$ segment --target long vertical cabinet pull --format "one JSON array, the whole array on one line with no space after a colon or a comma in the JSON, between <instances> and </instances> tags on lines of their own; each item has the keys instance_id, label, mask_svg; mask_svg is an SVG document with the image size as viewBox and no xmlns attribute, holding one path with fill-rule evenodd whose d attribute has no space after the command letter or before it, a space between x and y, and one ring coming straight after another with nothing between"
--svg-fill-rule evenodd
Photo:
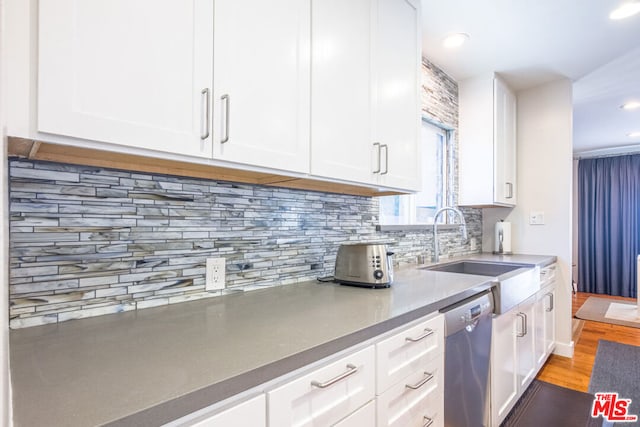
<instances>
[{"instance_id":1,"label":"long vertical cabinet pull","mask_svg":"<svg viewBox=\"0 0 640 427\"><path fill-rule=\"evenodd\" d=\"M508 195L504 197L508 199L514 198L513 197L513 183L509 182L506 182L506 184L508 188Z\"/></svg>"},{"instance_id":2,"label":"long vertical cabinet pull","mask_svg":"<svg viewBox=\"0 0 640 427\"><path fill-rule=\"evenodd\" d=\"M386 144L382 144L380 147L381 149L384 148L385 154L385 168L384 172L379 173L382 175L384 175L388 173L388 163L389 165L388 156L388 150L389 152L388 145Z\"/></svg>"},{"instance_id":3,"label":"long vertical cabinet pull","mask_svg":"<svg viewBox=\"0 0 640 427\"><path fill-rule=\"evenodd\" d=\"M381 144L378 142L377 142L373 144L377 152L377 169L372 172L375 174L377 174L381 172Z\"/></svg>"},{"instance_id":4,"label":"long vertical cabinet pull","mask_svg":"<svg viewBox=\"0 0 640 427\"><path fill-rule=\"evenodd\" d=\"M528 334L527 333L527 317L525 313L517 313L517 316L520 317L521 321L522 321L521 326L521 332L517 333L518 338L519 337L523 337Z\"/></svg>"},{"instance_id":5,"label":"long vertical cabinet pull","mask_svg":"<svg viewBox=\"0 0 640 427\"><path fill-rule=\"evenodd\" d=\"M230 97L227 93L221 96L221 100L224 105L224 133L222 138L220 142L225 143L229 141L230 133Z\"/></svg>"},{"instance_id":6,"label":"long vertical cabinet pull","mask_svg":"<svg viewBox=\"0 0 640 427\"><path fill-rule=\"evenodd\" d=\"M553 311L554 307L554 297L553 293L549 293L545 294L549 297L549 307L545 310L548 312L549 312Z\"/></svg>"},{"instance_id":7,"label":"long vertical cabinet pull","mask_svg":"<svg viewBox=\"0 0 640 427\"><path fill-rule=\"evenodd\" d=\"M202 109L204 112L204 118L200 121L204 126L201 125L201 140L204 140L208 138L210 134L210 111L209 107L210 103L209 95L210 93L209 88L204 88L206 89L202 89L201 94L202 101L204 105Z\"/></svg>"}]
</instances>

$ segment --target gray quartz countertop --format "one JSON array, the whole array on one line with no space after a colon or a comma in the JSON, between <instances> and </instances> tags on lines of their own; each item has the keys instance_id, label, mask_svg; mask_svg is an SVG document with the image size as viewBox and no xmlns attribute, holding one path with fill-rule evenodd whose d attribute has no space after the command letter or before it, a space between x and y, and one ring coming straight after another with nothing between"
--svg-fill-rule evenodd
<instances>
[{"instance_id":1,"label":"gray quartz countertop","mask_svg":"<svg viewBox=\"0 0 640 427\"><path fill-rule=\"evenodd\" d=\"M15 426L84 426L108 424L127 426L159 425L227 398L454 303L490 287L490 280L486 277L427 271L412 265L397 269L394 285L385 289L357 288L313 281L167 306L10 331L11 370ZM555 262L555 257L479 255L465 258L544 265Z\"/></svg>"}]
</instances>

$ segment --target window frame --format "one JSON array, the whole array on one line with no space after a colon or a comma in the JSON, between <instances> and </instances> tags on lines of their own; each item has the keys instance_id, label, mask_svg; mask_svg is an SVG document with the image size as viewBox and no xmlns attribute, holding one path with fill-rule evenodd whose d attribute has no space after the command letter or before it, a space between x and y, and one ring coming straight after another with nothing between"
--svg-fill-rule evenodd
<instances>
[{"instance_id":1,"label":"window frame","mask_svg":"<svg viewBox=\"0 0 640 427\"><path fill-rule=\"evenodd\" d=\"M454 192L455 186L455 173L456 169L455 164L456 159L454 147L455 135L455 128L423 115L422 118L421 126L427 124L435 128L443 137L444 152L442 158L442 189L443 195L442 199L443 206L453 206L455 198ZM433 226L434 222L426 223L416 223L416 194L399 195L398 197L405 198L404 203L408 203L410 207L409 219L410 223L406 224L385 224L379 223L376 228L379 231L392 231L413 230L422 229ZM447 226L458 226L451 221L450 212L447 212L439 218L438 225ZM379 208L379 222L382 218L381 208ZM400 199L400 203L403 203L402 199Z\"/></svg>"}]
</instances>

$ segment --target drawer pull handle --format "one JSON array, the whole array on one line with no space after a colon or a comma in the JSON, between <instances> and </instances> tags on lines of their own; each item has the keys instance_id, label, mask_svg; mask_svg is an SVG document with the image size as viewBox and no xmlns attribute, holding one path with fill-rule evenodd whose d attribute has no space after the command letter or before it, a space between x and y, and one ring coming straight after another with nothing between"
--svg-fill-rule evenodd
<instances>
[{"instance_id":1,"label":"drawer pull handle","mask_svg":"<svg viewBox=\"0 0 640 427\"><path fill-rule=\"evenodd\" d=\"M434 334L435 332L434 330L427 328L424 329L425 333L416 338L408 337L405 338L406 341L415 342L417 342L421 340Z\"/></svg>"},{"instance_id":2,"label":"drawer pull handle","mask_svg":"<svg viewBox=\"0 0 640 427\"><path fill-rule=\"evenodd\" d=\"M430 418L424 415L423 420L427 422L425 422L422 427L429 427L433 424L434 420L434 418Z\"/></svg>"},{"instance_id":3,"label":"drawer pull handle","mask_svg":"<svg viewBox=\"0 0 640 427\"><path fill-rule=\"evenodd\" d=\"M348 364L345 366L349 369L343 373L323 383L316 381L312 381L311 384L312 386L323 389L328 387L354 374L358 371L358 367L352 364Z\"/></svg>"},{"instance_id":4,"label":"drawer pull handle","mask_svg":"<svg viewBox=\"0 0 640 427\"><path fill-rule=\"evenodd\" d=\"M434 373L424 372L425 376L422 380L415 384L414 385L406 384L405 387L414 390L418 389L428 382L434 378Z\"/></svg>"}]
</instances>

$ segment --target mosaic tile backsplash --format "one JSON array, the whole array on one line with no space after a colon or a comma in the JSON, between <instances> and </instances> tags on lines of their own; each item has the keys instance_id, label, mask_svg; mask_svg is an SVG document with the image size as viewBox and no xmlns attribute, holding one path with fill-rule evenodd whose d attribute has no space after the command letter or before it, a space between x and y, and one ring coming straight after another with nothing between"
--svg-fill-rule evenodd
<instances>
[{"instance_id":1,"label":"mosaic tile backsplash","mask_svg":"<svg viewBox=\"0 0 640 427\"><path fill-rule=\"evenodd\" d=\"M168 304L215 296L225 293L301 282L332 274L338 244L351 241L387 241L396 253L397 261L412 261L431 246L431 233L417 232L377 233L378 203L376 198L358 197L157 175L146 175L98 168L19 160L10 160L10 264L10 326L17 328ZM227 291L205 292L205 261L206 257L225 257ZM469 251L468 247L459 245L459 232L453 230L442 234L442 247L454 252ZM475 212L467 214L470 236L481 239L481 220Z\"/></svg>"}]
</instances>

